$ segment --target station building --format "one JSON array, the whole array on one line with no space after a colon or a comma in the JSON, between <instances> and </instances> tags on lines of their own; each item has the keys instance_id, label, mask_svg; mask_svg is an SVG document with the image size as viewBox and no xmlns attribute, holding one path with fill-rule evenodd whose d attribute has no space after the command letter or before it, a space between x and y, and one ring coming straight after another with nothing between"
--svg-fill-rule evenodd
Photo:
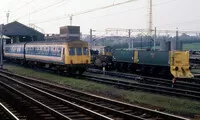
<instances>
[{"instance_id":1,"label":"station building","mask_svg":"<svg viewBox=\"0 0 200 120\"><path fill-rule=\"evenodd\" d=\"M5 37L6 35L6 44L13 43L25 42L36 41L43 41L44 39L44 34L34 29L23 24L16 21L9 23L5 25L2 25L2 32Z\"/></svg>"}]
</instances>

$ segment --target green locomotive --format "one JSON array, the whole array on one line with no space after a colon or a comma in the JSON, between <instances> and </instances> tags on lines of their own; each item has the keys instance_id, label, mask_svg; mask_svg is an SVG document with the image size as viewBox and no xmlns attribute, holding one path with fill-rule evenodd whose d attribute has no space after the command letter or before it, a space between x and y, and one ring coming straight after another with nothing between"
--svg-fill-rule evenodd
<instances>
[{"instance_id":1,"label":"green locomotive","mask_svg":"<svg viewBox=\"0 0 200 120\"><path fill-rule=\"evenodd\" d=\"M189 52L187 51L153 51L135 50L117 50L113 51L113 58L112 60L114 68L115 68L119 71L126 72L130 71L135 72L139 71L140 73L149 74L159 75L158 74L169 76L170 75L175 78L189 78L193 77L192 73L190 72L189 57Z\"/></svg>"}]
</instances>

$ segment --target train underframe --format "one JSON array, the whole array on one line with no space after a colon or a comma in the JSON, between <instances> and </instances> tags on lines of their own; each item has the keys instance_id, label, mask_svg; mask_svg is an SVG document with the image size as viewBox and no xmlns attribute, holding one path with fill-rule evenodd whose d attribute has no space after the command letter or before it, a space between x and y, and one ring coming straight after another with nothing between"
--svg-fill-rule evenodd
<instances>
[{"instance_id":1,"label":"train underframe","mask_svg":"<svg viewBox=\"0 0 200 120\"><path fill-rule=\"evenodd\" d=\"M164 66L148 65L144 65L131 63L119 62L115 62L114 61L113 66L117 71L127 73L132 73L139 74L147 76L151 76L156 77L161 76L165 78L173 78L172 74L170 72L170 67L168 66Z\"/></svg>"},{"instance_id":2,"label":"train underframe","mask_svg":"<svg viewBox=\"0 0 200 120\"><path fill-rule=\"evenodd\" d=\"M84 64L70 64L68 65L64 64L48 63L38 61L26 60L26 61L22 59L7 58L7 60L9 60L15 63L22 65L28 66L32 68L43 68L55 71L59 74L64 73L67 75L82 75L83 73L84 72L85 72L88 66Z\"/></svg>"},{"instance_id":3,"label":"train underframe","mask_svg":"<svg viewBox=\"0 0 200 120\"><path fill-rule=\"evenodd\" d=\"M91 65L90 66L94 68L102 69L104 66L106 70L112 70L113 68L112 60L112 56L102 55L103 56L96 55L98 56L93 56L91 60Z\"/></svg>"}]
</instances>

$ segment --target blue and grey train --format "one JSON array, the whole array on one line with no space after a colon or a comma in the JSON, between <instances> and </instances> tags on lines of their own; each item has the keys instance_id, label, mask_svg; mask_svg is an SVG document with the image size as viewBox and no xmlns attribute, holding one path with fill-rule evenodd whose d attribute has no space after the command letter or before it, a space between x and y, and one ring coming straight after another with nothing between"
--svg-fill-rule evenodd
<instances>
[{"instance_id":1,"label":"blue and grey train","mask_svg":"<svg viewBox=\"0 0 200 120\"><path fill-rule=\"evenodd\" d=\"M63 71L69 73L73 73L82 74L90 63L90 53L88 43L80 40L75 40L71 41L53 41L33 42L24 43L12 44L8 44L4 46L4 57L13 61L27 64L33 66L43 67L53 69L59 71Z\"/></svg>"}]
</instances>

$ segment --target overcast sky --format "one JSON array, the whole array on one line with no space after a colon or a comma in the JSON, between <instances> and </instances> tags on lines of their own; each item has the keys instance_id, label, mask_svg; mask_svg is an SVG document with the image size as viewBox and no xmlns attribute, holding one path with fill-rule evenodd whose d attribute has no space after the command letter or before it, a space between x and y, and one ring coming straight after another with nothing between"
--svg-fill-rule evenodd
<instances>
[{"instance_id":1,"label":"overcast sky","mask_svg":"<svg viewBox=\"0 0 200 120\"><path fill-rule=\"evenodd\" d=\"M0 7L0 24L2 23L6 24L6 11L10 10L10 18L9 22L16 20L24 24L28 25L29 23L33 23L39 27L44 29L45 33L59 33L59 27L61 26L70 25L69 14L73 14L92 9L122 2L126 1L128 0L1 0ZM147 28L148 19L148 0L135 0L133 2L114 7L76 16L73 17L73 25L77 25L81 26L81 31L84 33L89 33L90 28L97 30L104 30L107 28L135 28L133 29ZM170 29L175 30L177 26L181 30L193 30L200 31L200 6L200 0L153 0L153 26L157 26L157 29Z\"/></svg>"}]
</instances>

